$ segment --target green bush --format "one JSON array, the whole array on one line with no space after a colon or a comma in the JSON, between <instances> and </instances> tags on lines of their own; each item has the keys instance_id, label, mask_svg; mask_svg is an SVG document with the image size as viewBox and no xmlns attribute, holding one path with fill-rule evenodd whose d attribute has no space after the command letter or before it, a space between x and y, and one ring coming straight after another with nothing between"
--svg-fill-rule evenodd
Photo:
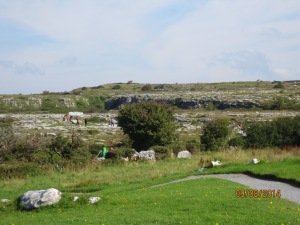
<instances>
[{"instance_id":1,"label":"green bush","mask_svg":"<svg viewBox=\"0 0 300 225\"><path fill-rule=\"evenodd\" d=\"M113 86L112 89L117 90L121 89L121 85L117 84Z\"/></svg>"},{"instance_id":2,"label":"green bush","mask_svg":"<svg viewBox=\"0 0 300 225\"><path fill-rule=\"evenodd\" d=\"M89 152L94 156L97 156L100 151L101 150L103 149L103 145L99 144L91 144L87 147L89 148Z\"/></svg>"},{"instance_id":3,"label":"green bush","mask_svg":"<svg viewBox=\"0 0 300 225\"><path fill-rule=\"evenodd\" d=\"M112 150L108 151L105 157L106 159L121 160L123 158L131 158L132 156L135 152L135 150L130 148L119 148Z\"/></svg>"},{"instance_id":4,"label":"green bush","mask_svg":"<svg viewBox=\"0 0 300 225\"><path fill-rule=\"evenodd\" d=\"M117 159L120 159L121 157L125 158L127 157L131 158L132 156L135 152L135 150L130 148L118 148L117 150L116 148L116 153Z\"/></svg>"},{"instance_id":5,"label":"green bush","mask_svg":"<svg viewBox=\"0 0 300 225\"><path fill-rule=\"evenodd\" d=\"M297 116L293 118L279 118L271 122L256 122L249 125L246 129L245 145L249 148L260 148L278 146L278 147L291 146L300 146L300 116Z\"/></svg>"},{"instance_id":6,"label":"green bush","mask_svg":"<svg viewBox=\"0 0 300 225\"><path fill-rule=\"evenodd\" d=\"M201 137L201 144L203 144L205 150L223 150L226 145L226 141L228 136L230 132L229 127L229 122L228 118L218 118L213 120L206 123L203 129L203 134Z\"/></svg>"},{"instance_id":7,"label":"green bush","mask_svg":"<svg viewBox=\"0 0 300 225\"><path fill-rule=\"evenodd\" d=\"M145 85L140 89L143 91L152 91L152 86L149 84Z\"/></svg>"},{"instance_id":8,"label":"green bush","mask_svg":"<svg viewBox=\"0 0 300 225\"><path fill-rule=\"evenodd\" d=\"M0 127L0 163L9 161L28 162L38 162L37 156L36 156L38 152L42 150L44 145L45 145L45 141L39 134L35 134L15 135L12 127Z\"/></svg>"},{"instance_id":9,"label":"green bush","mask_svg":"<svg viewBox=\"0 0 300 225\"><path fill-rule=\"evenodd\" d=\"M200 150L200 145L199 141L195 140L189 140L191 141L187 141L185 145L186 145L186 150L187 150L192 154L198 153Z\"/></svg>"},{"instance_id":10,"label":"green bush","mask_svg":"<svg viewBox=\"0 0 300 225\"><path fill-rule=\"evenodd\" d=\"M283 86L282 82L278 82L276 85L275 84L273 88L276 89L284 89L284 84Z\"/></svg>"},{"instance_id":11,"label":"green bush","mask_svg":"<svg viewBox=\"0 0 300 225\"><path fill-rule=\"evenodd\" d=\"M47 146L47 152L49 155L49 160L51 163L55 163L63 161L82 160L82 161L87 160L91 158L90 152L88 150L87 146L83 144L83 142L81 138L78 134L74 133L69 137L65 137L60 134L55 137Z\"/></svg>"},{"instance_id":12,"label":"green bush","mask_svg":"<svg viewBox=\"0 0 300 225\"><path fill-rule=\"evenodd\" d=\"M157 146L152 146L150 149L154 150L155 154L155 158L159 160L167 158L170 158L172 153L172 152L168 147L164 146L160 146L156 145Z\"/></svg>"},{"instance_id":13,"label":"green bush","mask_svg":"<svg viewBox=\"0 0 300 225\"><path fill-rule=\"evenodd\" d=\"M132 147L138 150L149 149L149 147L156 145L167 145L171 143L176 139L176 135L175 130L176 130L175 123L172 110L169 105L152 102L143 102L127 105L119 111L118 120L118 124L122 129L124 133L128 135L133 142Z\"/></svg>"},{"instance_id":14,"label":"green bush","mask_svg":"<svg viewBox=\"0 0 300 225\"><path fill-rule=\"evenodd\" d=\"M176 141L175 141L168 145L168 148L170 148L172 152L176 155L179 154L177 153L183 150L185 150L186 146L187 145L183 142L178 140Z\"/></svg>"},{"instance_id":15,"label":"green bush","mask_svg":"<svg viewBox=\"0 0 300 225\"><path fill-rule=\"evenodd\" d=\"M239 135L235 137L234 137L228 141L228 145L234 147L243 147L245 146L245 142L244 138L240 135Z\"/></svg>"}]
</instances>

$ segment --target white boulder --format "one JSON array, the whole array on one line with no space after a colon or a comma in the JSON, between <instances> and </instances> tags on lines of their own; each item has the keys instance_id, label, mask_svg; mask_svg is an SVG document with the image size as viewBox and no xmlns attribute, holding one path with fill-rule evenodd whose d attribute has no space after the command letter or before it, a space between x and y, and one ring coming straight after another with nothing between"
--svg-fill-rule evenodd
<instances>
[{"instance_id":1,"label":"white boulder","mask_svg":"<svg viewBox=\"0 0 300 225\"><path fill-rule=\"evenodd\" d=\"M90 197L89 199L89 203L93 204L99 201L100 199L100 197Z\"/></svg>"},{"instance_id":2,"label":"white boulder","mask_svg":"<svg viewBox=\"0 0 300 225\"><path fill-rule=\"evenodd\" d=\"M185 150L184 151L180 151L177 155L177 159L178 158L190 159L192 155L191 154L189 151Z\"/></svg>"},{"instance_id":3,"label":"white boulder","mask_svg":"<svg viewBox=\"0 0 300 225\"><path fill-rule=\"evenodd\" d=\"M29 191L23 194L20 199L22 204L23 208L28 209L33 209L54 204L60 201L62 194L61 192L56 189L52 188L45 190L41 190Z\"/></svg>"},{"instance_id":4,"label":"white boulder","mask_svg":"<svg viewBox=\"0 0 300 225\"><path fill-rule=\"evenodd\" d=\"M215 167L213 166L218 166L222 165L220 161L216 160L218 161L211 161L212 166Z\"/></svg>"},{"instance_id":5,"label":"white boulder","mask_svg":"<svg viewBox=\"0 0 300 225\"><path fill-rule=\"evenodd\" d=\"M155 160L155 154L154 150L149 150L145 151L140 151L139 154L139 159L154 160Z\"/></svg>"},{"instance_id":6,"label":"white boulder","mask_svg":"<svg viewBox=\"0 0 300 225\"><path fill-rule=\"evenodd\" d=\"M250 164L255 164L259 163L259 160L255 158L253 158L250 162Z\"/></svg>"}]
</instances>

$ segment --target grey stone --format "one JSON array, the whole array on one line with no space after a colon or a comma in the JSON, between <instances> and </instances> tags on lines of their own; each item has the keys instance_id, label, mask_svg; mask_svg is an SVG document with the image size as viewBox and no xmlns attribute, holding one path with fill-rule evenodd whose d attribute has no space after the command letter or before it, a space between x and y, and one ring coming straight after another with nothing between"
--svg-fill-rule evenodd
<instances>
[{"instance_id":1,"label":"grey stone","mask_svg":"<svg viewBox=\"0 0 300 225\"><path fill-rule=\"evenodd\" d=\"M192 156L190 152L186 150L182 151L181 151L177 154L177 158L179 158L190 159Z\"/></svg>"},{"instance_id":2,"label":"grey stone","mask_svg":"<svg viewBox=\"0 0 300 225\"><path fill-rule=\"evenodd\" d=\"M155 154L154 150L148 150L146 151L140 151L139 154L139 159L153 160L157 160L155 158Z\"/></svg>"},{"instance_id":3,"label":"grey stone","mask_svg":"<svg viewBox=\"0 0 300 225\"><path fill-rule=\"evenodd\" d=\"M102 198L99 197L90 197L89 199L89 203L93 204L97 202Z\"/></svg>"},{"instance_id":4,"label":"grey stone","mask_svg":"<svg viewBox=\"0 0 300 225\"><path fill-rule=\"evenodd\" d=\"M45 190L41 190L29 191L23 194L20 199L22 204L23 208L28 209L33 209L54 204L59 202L61 198L62 194L61 192L56 189L52 188Z\"/></svg>"}]
</instances>

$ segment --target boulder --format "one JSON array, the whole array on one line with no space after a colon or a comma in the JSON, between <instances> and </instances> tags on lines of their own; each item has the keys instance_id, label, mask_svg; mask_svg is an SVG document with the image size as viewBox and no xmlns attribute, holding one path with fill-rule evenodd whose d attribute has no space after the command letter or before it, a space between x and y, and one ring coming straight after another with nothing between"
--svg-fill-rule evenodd
<instances>
[{"instance_id":1,"label":"boulder","mask_svg":"<svg viewBox=\"0 0 300 225\"><path fill-rule=\"evenodd\" d=\"M90 197L89 199L89 203L93 204L99 201L100 199L100 197Z\"/></svg>"},{"instance_id":2,"label":"boulder","mask_svg":"<svg viewBox=\"0 0 300 225\"><path fill-rule=\"evenodd\" d=\"M221 162L217 160L218 161L211 161L211 164L214 168L216 166L220 166L221 164Z\"/></svg>"},{"instance_id":3,"label":"boulder","mask_svg":"<svg viewBox=\"0 0 300 225\"><path fill-rule=\"evenodd\" d=\"M154 150L149 150L145 151L140 151L139 154L139 159L154 160L155 160L155 154Z\"/></svg>"},{"instance_id":4,"label":"boulder","mask_svg":"<svg viewBox=\"0 0 300 225\"><path fill-rule=\"evenodd\" d=\"M192 155L191 154L189 151L185 150L184 151L180 151L177 155L177 159L178 158L190 159Z\"/></svg>"},{"instance_id":5,"label":"boulder","mask_svg":"<svg viewBox=\"0 0 300 225\"><path fill-rule=\"evenodd\" d=\"M259 160L255 158L253 158L250 162L250 164L255 164L259 163Z\"/></svg>"},{"instance_id":6,"label":"boulder","mask_svg":"<svg viewBox=\"0 0 300 225\"><path fill-rule=\"evenodd\" d=\"M46 206L54 204L60 201L62 194L61 192L56 189L52 188L45 190L39 190L29 191L23 194L20 198L23 208L28 209L35 209L44 206Z\"/></svg>"}]
</instances>

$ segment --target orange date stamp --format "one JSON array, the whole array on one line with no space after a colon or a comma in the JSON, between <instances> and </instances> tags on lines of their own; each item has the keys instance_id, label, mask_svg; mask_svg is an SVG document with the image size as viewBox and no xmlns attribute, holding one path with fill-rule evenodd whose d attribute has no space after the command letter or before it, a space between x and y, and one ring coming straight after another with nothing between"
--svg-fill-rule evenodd
<instances>
[{"instance_id":1,"label":"orange date stamp","mask_svg":"<svg viewBox=\"0 0 300 225\"><path fill-rule=\"evenodd\" d=\"M281 191L280 189L276 190L268 189L239 189L235 191L235 194L237 198L280 198L281 196Z\"/></svg>"}]
</instances>

